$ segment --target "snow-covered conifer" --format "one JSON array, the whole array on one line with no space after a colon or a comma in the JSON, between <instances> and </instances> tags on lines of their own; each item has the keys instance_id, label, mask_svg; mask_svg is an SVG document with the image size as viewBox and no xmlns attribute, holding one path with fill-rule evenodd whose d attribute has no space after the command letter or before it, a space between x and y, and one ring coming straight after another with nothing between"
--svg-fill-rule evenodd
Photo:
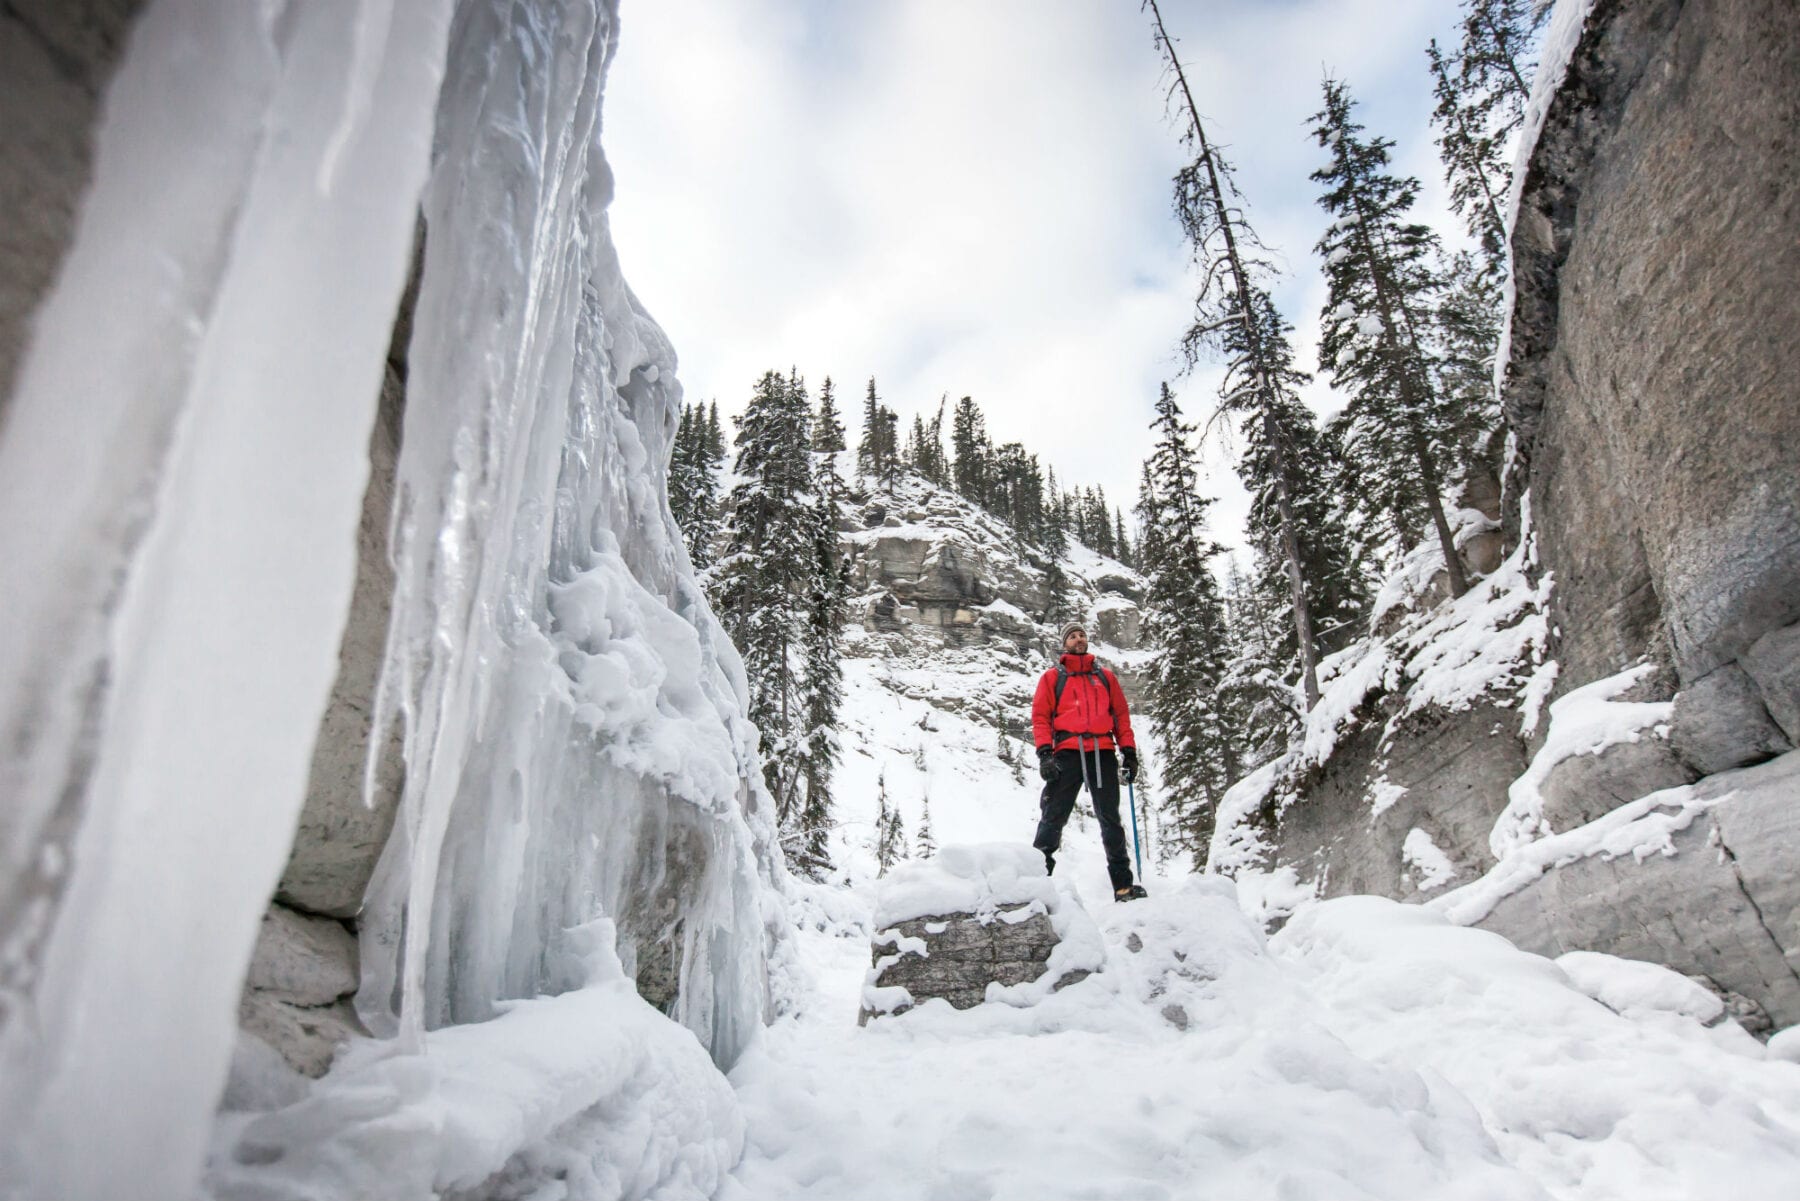
<instances>
[{"instance_id":1,"label":"snow-covered conifer","mask_svg":"<svg viewBox=\"0 0 1800 1201\"><path fill-rule=\"evenodd\" d=\"M934 856L937 848L931 825L929 794L922 798L922 807L919 826L915 836L915 855L921 859L928 859Z\"/></svg>"},{"instance_id":2,"label":"snow-covered conifer","mask_svg":"<svg viewBox=\"0 0 1800 1201\"><path fill-rule=\"evenodd\" d=\"M1192 426L1185 422L1171 390L1164 384L1156 408L1156 444L1147 466L1140 504L1141 554L1150 583L1144 640L1157 651L1146 674L1147 707L1156 714L1164 748L1160 771L1164 794L1165 840L1189 852L1197 870L1205 867L1219 799L1239 770L1235 726L1222 685L1230 659L1224 602L1209 562L1220 549L1205 532L1204 513L1212 501L1200 495Z\"/></svg>"},{"instance_id":3,"label":"snow-covered conifer","mask_svg":"<svg viewBox=\"0 0 1800 1201\"><path fill-rule=\"evenodd\" d=\"M890 802L885 785L885 770L878 777L878 811L876 821L876 843L875 850L879 876L883 875L898 862L908 856L903 820L897 808Z\"/></svg>"},{"instance_id":4,"label":"snow-covered conifer","mask_svg":"<svg viewBox=\"0 0 1800 1201\"><path fill-rule=\"evenodd\" d=\"M772 371L764 375L738 424L736 472L740 480L731 495L725 554L717 566L720 617L743 657L751 694L749 716L762 735L765 774L781 823L791 826L802 791L798 784L806 759L804 667L809 596L816 576L813 551L817 518L813 508L810 417L804 386L796 373L787 379Z\"/></svg>"},{"instance_id":5,"label":"snow-covered conifer","mask_svg":"<svg viewBox=\"0 0 1800 1201\"><path fill-rule=\"evenodd\" d=\"M1324 108L1314 116L1313 135L1331 158L1311 177L1324 187L1318 203L1333 218L1317 248L1324 261L1328 292L1322 316L1320 363L1350 400L1336 424L1361 486L1356 498L1369 512L1391 516L1403 545L1416 532L1408 514L1422 512L1436 533L1455 596L1467 591L1467 578L1455 549L1443 499L1445 480L1470 421L1457 399L1444 394L1430 354L1433 309L1439 282L1433 267L1439 244L1431 229L1410 219L1419 182L1391 173L1389 139L1366 136L1352 117L1353 102L1344 83L1329 78L1324 81Z\"/></svg>"}]
</instances>

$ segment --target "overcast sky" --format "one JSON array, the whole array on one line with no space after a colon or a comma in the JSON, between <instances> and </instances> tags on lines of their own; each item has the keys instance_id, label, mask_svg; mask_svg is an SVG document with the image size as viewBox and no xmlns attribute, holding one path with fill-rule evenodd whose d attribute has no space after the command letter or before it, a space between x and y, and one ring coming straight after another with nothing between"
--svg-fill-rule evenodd
<instances>
[{"instance_id":1,"label":"overcast sky","mask_svg":"<svg viewBox=\"0 0 1800 1201\"><path fill-rule=\"evenodd\" d=\"M1165 77L1136 0L624 0L622 42L607 90L605 144L618 181L612 226L627 279L676 343L686 395L740 411L761 372L797 365L812 387L832 376L851 424L868 378L903 419L968 393L982 405L995 441L1020 440L1067 483L1097 484L1130 515L1159 381L1173 381L1191 420L1210 411L1218 372L1206 368L1180 380L1175 345L1191 311L1194 281L1169 205L1169 182L1183 155L1164 103ZM1311 252L1324 224L1308 175L1322 160L1306 129L1327 70L1348 80L1368 128L1396 140L1398 165L1425 182L1424 217L1451 231L1431 135L1424 44L1452 36L1454 0L1165 0L1163 7L1211 134L1236 164L1254 226L1290 266L1275 299L1295 326L1302 367L1314 368L1322 283ZM1208 453L1216 534L1237 542L1245 506L1224 447ZM1309 398L1323 411L1335 404L1321 383Z\"/></svg>"}]
</instances>

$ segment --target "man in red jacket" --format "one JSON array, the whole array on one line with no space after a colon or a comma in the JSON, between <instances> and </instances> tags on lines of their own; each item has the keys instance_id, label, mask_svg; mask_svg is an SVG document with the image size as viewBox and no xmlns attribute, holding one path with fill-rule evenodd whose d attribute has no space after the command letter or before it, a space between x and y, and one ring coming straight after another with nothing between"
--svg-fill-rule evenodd
<instances>
[{"instance_id":1,"label":"man in red jacket","mask_svg":"<svg viewBox=\"0 0 1800 1201\"><path fill-rule=\"evenodd\" d=\"M1119 787L1121 776L1127 784L1135 777L1138 761L1126 700L1114 674L1094 663L1083 626L1072 624L1063 629L1063 652L1058 665L1045 672L1036 689L1032 711L1034 736L1044 787L1040 802L1041 817L1033 845L1044 854L1047 868L1053 873L1062 833L1083 783L1089 789L1099 821L1116 901L1126 901L1147 895L1134 881L1120 814Z\"/></svg>"}]
</instances>

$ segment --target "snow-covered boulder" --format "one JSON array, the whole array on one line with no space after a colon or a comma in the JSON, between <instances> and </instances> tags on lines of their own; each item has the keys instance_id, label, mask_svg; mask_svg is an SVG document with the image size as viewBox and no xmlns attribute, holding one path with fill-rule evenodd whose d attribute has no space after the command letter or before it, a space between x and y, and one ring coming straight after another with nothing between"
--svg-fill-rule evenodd
<instances>
[{"instance_id":1,"label":"snow-covered boulder","mask_svg":"<svg viewBox=\"0 0 1800 1201\"><path fill-rule=\"evenodd\" d=\"M1105 954L1099 930L1070 889L1047 876L1039 851L1012 843L945 847L934 857L897 868L881 890L875 914L871 967L863 991L860 1024L881 1015L898 1014L935 998L957 1009L969 1009L986 1001L1027 1007L1101 969Z\"/></svg>"}]
</instances>

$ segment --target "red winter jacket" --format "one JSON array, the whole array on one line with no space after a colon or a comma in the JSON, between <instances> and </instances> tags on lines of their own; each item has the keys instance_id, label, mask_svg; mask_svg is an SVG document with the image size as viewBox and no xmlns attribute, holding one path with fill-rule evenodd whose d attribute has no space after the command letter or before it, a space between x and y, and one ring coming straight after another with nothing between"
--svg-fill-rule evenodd
<instances>
[{"instance_id":1,"label":"red winter jacket","mask_svg":"<svg viewBox=\"0 0 1800 1201\"><path fill-rule=\"evenodd\" d=\"M1126 699L1112 672L1096 667L1093 655L1063 654L1060 662L1069 674L1059 704L1055 697L1058 672L1054 667L1043 674L1036 689L1032 711L1034 743L1040 748L1052 745L1053 732L1057 736L1055 749L1077 749L1077 734L1100 735L1098 742L1086 740L1087 749L1115 749L1114 735L1120 747L1135 748Z\"/></svg>"}]
</instances>

